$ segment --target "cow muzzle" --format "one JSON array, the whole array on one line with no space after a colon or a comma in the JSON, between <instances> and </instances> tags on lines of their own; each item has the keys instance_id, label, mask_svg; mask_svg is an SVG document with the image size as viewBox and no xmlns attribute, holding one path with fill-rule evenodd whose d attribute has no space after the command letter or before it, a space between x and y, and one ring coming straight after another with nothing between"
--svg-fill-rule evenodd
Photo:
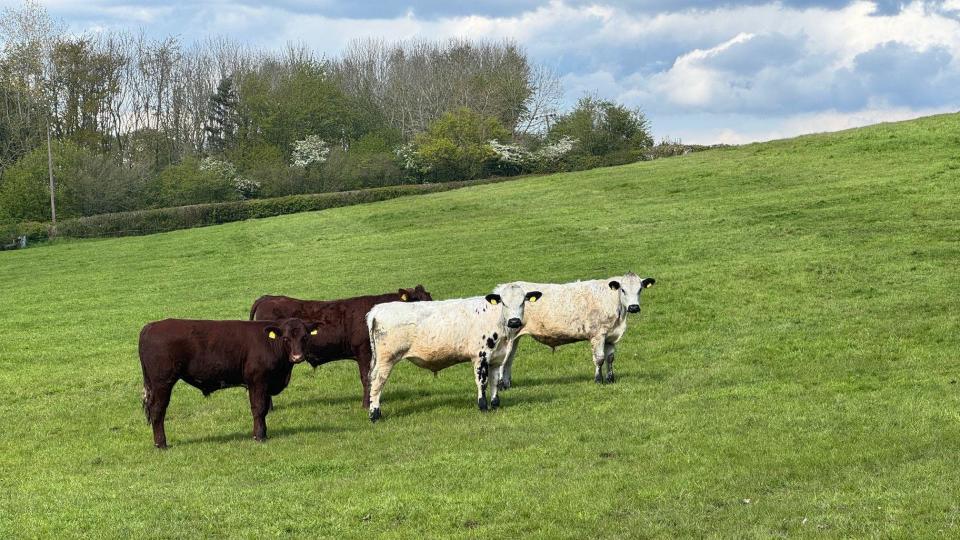
<instances>
[{"instance_id":1,"label":"cow muzzle","mask_svg":"<svg viewBox=\"0 0 960 540\"><path fill-rule=\"evenodd\" d=\"M517 329L521 327L522 323L521 319L517 318L512 318L507 321L507 326L512 329Z\"/></svg>"},{"instance_id":2,"label":"cow muzzle","mask_svg":"<svg viewBox=\"0 0 960 540\"><path fill-rule=\"evenodd\" d=\"M297 355L290 355L290 361L293 363L299 363L303 361L303 356L304 355L301 354Z\"/></svg>"},{"instance_id":3,"label":"cow muzzle","mask_svg":"<svg viewBox=\"0 0 960 540\"><path fill-rule=\"evenodd\" d=\"M638 304L632 304L634 305L629 305L626 310L630 313L638 313L642 310Z\"/></svg>"}]
</instances>

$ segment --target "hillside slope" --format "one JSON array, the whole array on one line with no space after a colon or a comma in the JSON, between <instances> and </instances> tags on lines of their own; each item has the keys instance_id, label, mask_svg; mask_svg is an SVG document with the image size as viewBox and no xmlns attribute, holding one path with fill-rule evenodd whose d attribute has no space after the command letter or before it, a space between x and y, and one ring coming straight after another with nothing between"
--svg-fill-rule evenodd
<instances>
[{"instance_id":1,"label":"hillside slope","mask_svg":"<svg viewBox=\"0 0 960 540\"><path fill-rule=\"evenodd\" d=\"M135 238L76 242L0 254L0 471L0 535L209 536L413 536L553 537L682 535L773 536L798 534L939 536L960 534L960 475L955 464L960 441L960 333L958 329L960 238L960 115L946 116L714 151L620 167L536 178L368 205ZM355 363L342 361L313 370L300 365L267 421L271 440L261 446L250 441L250 410L242 388L207 397L182 383L174 391L167 426L170 451L155 451L141 411L137 334L144 322L165 317L244 318L253 299L265 293L322 298L386 291L423 282L437 299L480 294L507 280L560 281L615 275L628 270L658 278L617 352L618 383L595 386L585 343L550 350L524 340L502 411L478 414L469 366L457 366L434 376L407 363L398 366L384 392L384 421L372 426L361 408Z\"/></svg>"}]
</instances>

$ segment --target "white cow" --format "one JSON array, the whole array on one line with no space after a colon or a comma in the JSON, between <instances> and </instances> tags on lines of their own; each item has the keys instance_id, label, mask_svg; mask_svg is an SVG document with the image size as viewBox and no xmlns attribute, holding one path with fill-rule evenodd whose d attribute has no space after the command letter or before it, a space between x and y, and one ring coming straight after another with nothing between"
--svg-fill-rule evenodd
<instances>
[{"instance_id":1,"label":"white cow","mask_svg":"<svg viewBox=\"0 0 960 540\"><path fill-rule=\"evenodd\" d=\"M487 410L486 390L489 374L493 379L490 406L495 409L499 406L498 383L501 365L513 340L524 324L525 303L538 301L542 297L539 291L507 285L484 297L410 303L393 302L376 305L367 315L367 325L371 341L373 367L370 376L370 419L374 422L381 417L380 402L381 392L395 364L405 358L418 366L436 372L452 365L465 362L473 362L478 395L478 406L482 412Z\"/></svg>"},{"instance_id":2,"label":"white cow","mask_svg":"<svg viewBox=\"0 0 960 540\"><path fill-rule=\"evenodd\" d=\"M511 382L511 370L519 337L529 334L534 340L554 348L561 345L582 341L590 341L592 348L592 357L595 367L595 382L603 383L602 371L603 363L607 364L606 382L615 382L613 366L616 343L622 338L627 326L627 313L640 313L640 294L643 289L652 286L656 280L652 278L641 278L632 272L623 276L600 280L581 281L563 284L543 284L523 282L516 282L497 286L495 293L502 288L522 287L525 291L535 289L544 293L544 300L528 308L525 326L512 342L502 367L500 389L510 388Z\"/></svg>"}]
</instances>

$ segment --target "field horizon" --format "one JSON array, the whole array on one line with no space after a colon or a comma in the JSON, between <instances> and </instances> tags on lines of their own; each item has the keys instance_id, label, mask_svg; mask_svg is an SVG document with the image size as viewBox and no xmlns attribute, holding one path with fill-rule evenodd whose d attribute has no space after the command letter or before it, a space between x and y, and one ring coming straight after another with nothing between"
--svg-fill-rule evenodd
<instances>
[{"instance_id":1,"label":"field horizon","mask_svg":"<svg viewBox=\"0 0 960 540\"><path fill-rule=\"evenodd\" d=\"M960 474L956 466L960 419L957 263L960 259L960 113L727 148L609 168L541 176L361 205L135 237L66 241L0 254L0 368L0 465L6 485L0 494L1 536L207 537L287 535L309 537L616 537L951 536L960 533ZM207 397L182 382L175 387L166 422L169 451L156 451L143 416L137 334L145 323L163 318L246 319L252 302L263 293L322 299L381 293L422 284L438 299L482 295L506 281L564 282L621 275L628 271L657 278L617 349L617 383L596 385L587 343L551 349L523 339L514 368L514 387L501 394L501 410L479 414L469 365L458 365L434 375L405 361L396 367L383 393L383 420L373 425L362 407L355 361L340 361L313 369L301 364L267 418L269 441L255 444L245 389L228 389Z\"/></svg>"}]
</instances>

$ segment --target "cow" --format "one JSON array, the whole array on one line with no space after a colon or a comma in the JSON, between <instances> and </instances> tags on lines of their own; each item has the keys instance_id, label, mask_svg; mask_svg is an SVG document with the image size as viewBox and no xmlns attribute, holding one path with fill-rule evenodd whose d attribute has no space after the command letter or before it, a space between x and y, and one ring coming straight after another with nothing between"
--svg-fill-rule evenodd
<instances>
[{"instance_id":1,"label":"cow","mask_svg":"<svg viewBox=\"0 0 960 540\"><path fill-rule=\"evenodd\" d=\"M398 301L405 302L432 301L430 293L420 284L413 288L401 289L394 293L326 301L316 301L300 300L284 296L263 296L256 300L251 308L249 320L268 320L293 317L321 323L322 332L309 340L306 355L307 362L314 368L322 364L341 359L355 359L358 365L360 381L363 388L362 407L369 408L369 376L371 357L369 336L364 318L372 307L381 303Z\"/></svg>"},{"instance_id":2,"label":"cow","mask_svg":"<svg viewBox=\"0 0 960 540\"><path fill-rule=\"evenodd\" d=\"M477 388L477 404L480 411L488 411L486 389L489 377L493 379L490 407L496 409L500 404L497 385L501 364L513 340L524 324L524 304L537 302L543 296L540 291L524 289L518 286L509 286L487 296L410 304L394 302L374 306L366 317L373 356L373 366L370 376L371 385L369 419L375 423L381 416L380 401L382 390L394 366L402 359L407 359L419 367L436 372L455 364L472 362Z\"/></svg>"},{"instance_id":3,"label":"cow","mask_svg":"<svg viewBox=\"0 0 960 540\"><path fill-rule=\"evenodd\" d=\"M146 324L140 333L139 352L144 381L143 406L147 421L152 425L155 446L164 450L167 446L164 421L172 390L177 381L182 380L200 390L206 396L219 389L244 385L248 390L253 422L253 438L258 441L266 440L265 417L272 403L272 396L278 394L288 385L294 364L303 361L307 338L318 335L318 324L292 318L276 321L220 321L169 319Z\"/></svg>"},{"instance_id":4,"label":"cow","mask_svg":"<svg viewBox=\"0 0 960 540\"><path fill-rule=\"evenodd\" d=\"M511 387L512 366L519 338L529 334L533 339L554 349L558 346L581 341L589 341L592 348L592 359L595 366L595 383L603 383L602 369L605 362L607 366L606 383L615 382L613 366L616 345L626 331L628 314L640 314L640 295L642 290L653 285L657 281L652 277L642 278L632 272L622 276L599 280L581 281L563 284L549 284L518 282L501 285L496 289L517 287L541 290L545 295L545 300L528 309L526 324L511 345L503 364L500 379L500 389L506 389Z\"/></svg>"}]
</instances>

